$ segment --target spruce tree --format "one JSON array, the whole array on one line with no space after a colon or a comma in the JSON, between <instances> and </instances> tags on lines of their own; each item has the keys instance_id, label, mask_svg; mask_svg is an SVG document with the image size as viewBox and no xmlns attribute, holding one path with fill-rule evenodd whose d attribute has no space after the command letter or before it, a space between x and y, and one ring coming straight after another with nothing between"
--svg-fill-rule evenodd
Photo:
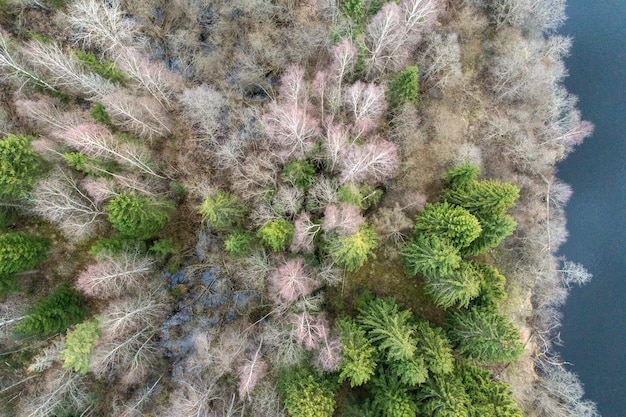
<instances>
[{"instance_id":1,"label":"spruce tree","mask_svg":"<svg viewBox=\"0 0 626 417\"><path fill-rule=\"evenodd\" d=\"M516 360L523 353L523 348L520 338L519 330L506 318L500 314L488 309L473 307L466 311L458 311L450 313L447 321L449 338L453 343L457 351L467 359L491 363L510 361Z\"/></svg>"},{"instance_id":2,"label":"spruce tree","mask_svg":"<svg viewBox=\"0 0 626 417\"><path fill-rule=\"evenodd\" d=\"M27 271L31 269L46 258L46 253L50 245L49 239L41 237L33 236L23 232L13 232L0 235L0 277L4 277L17 272Z\"/></svg>"},{"instance_id":3,"label":"spruce tree","mask_svg":"<svg viewBox=\"0 0 626 417\"><path fill-rule=\"evenodd\" d=\"M71 325L76 323L83 318L85 312L82 298L79 292L75 290L66 284L62 284L53 291L49 296L35 304L27 313L27 317L18 324L15 328L17 332L27 336L34 335L47 335L61 332Z\"/></svg>"},{"instance_id":4,"label":"spruce tree","mask_svg":"<svg viewBox=\"0 0 626 417\"><path fill-rule=\"evenodd\" d=\"M285 250L293 237L295 229L292 223L283 219L277 219L275 220L271 220L264 224L257 232L257 236L262 242L264 244L275 251Z\"/></svg>"},{"instance_id":5,"label":"spruce tree","mask_svg":"<svg viewBox=\"0 0 626 417\"><path fill-rule=\"evenodd\" d=\"M460 249L467 247L481 234L481 226L477 218L465 209L459 206L452 205L444 201L439 203L429 204L417 215L414 227L414 234L419 235L424 234L443 238L452 244L455 248Z\"/></svg>"},{"instance_id":6,"label":"spruce tree","mask_svg":"<svg viewBox=\"0 0 626 417\"><path fill-rule=\"evenodd\" d=\"M0 141L0 196L19 197L25 196L35 183L38 177L42 172L42 165L41 160L37 154L31 149L30 142L33 138L21 135L17 135L9 134Z\"/></svg>"},{"instance_id":7,"label":"spruce tree","mask_svg":"<svg viewBox=\"0 0 626 417\"><path fill-rule=\"evenodd\" d=\"M338 326L341 334L340 340L343 348L342 355L342 362L339 367L340 372L339 377L339 381L349 380L351 387L359 386L369 381L374 374L377 365L376 360L377 356L375 347L371 343L366 336L366 332L361 328L350 318L345 318L340 321Z\"/></svg>"},{"instance_id":8,"label":"spruce tree","mask_svg":"<svg viewBox=\"0 0 626 417\"><path fill-rule=\"evenodd\" d=\"M199 211L207 225L218 230L229 230L242 221L247 211L246 207L242 204L236 196L222 191L217 191L214 195L205 197Z\"/></svg>"},{"instance_id":9,"label":"spruce tree","mask_svg":"<svg viewBox=\"0 0 626 417\"><path fill-rule=\"evenodd\" d=\"M462 261L457 249L452 244L436 235L419 235L403 245L401 253L405 266L410 275L417 275L418 273L426 277L448 276L453 274L458 268Z\"/></svg>"},{"instance_id":10,"label":"spruce tree","mask_svg":"<svg viewBox=\"0 0 626 417\"><path fill-rule=\"evenodd\" d=\"M171 206L170 202L160 202L150 197L132 192L123 192L112 200L105 208L109 215L108 219L114 228L119 231L122 236L131 238L135 238L145 240L155 236L167 223Z\"/></svg>"}]
</instances>

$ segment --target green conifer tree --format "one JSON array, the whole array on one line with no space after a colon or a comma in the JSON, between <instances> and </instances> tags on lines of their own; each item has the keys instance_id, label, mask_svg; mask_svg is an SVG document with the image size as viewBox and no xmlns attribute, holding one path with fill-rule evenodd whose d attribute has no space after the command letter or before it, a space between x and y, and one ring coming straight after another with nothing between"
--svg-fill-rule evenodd
<instances>
[{"instance_id":1,"label":"green conifer tree","mask_svg":"<svg viewBox=\"0 0 626 417\"><path fill-rule=\"evenodd\" d=\"M90 369L90 358L96 343L100 335L100 331L99 326L101 322L97 319L78 324L74 330L67 335L65 343L65 349L60 354L60 358L64 361L63 368L70 369L85 375Z\"/></svg>"},{"instance_id":2,"label":"green conifer tree","mask_svg":"<svg viewBox=\"0 0 626 417\"><path fill-rule=\"evenodd\" d=\"M449 376L443 376L435 375L427 381L427 383L420 387L420 391L418 395L421 404L420 409L422 415L433 417L468 417L468 412L469 398L465 391L461 382L456 378Z\"/></svg>"},{"instance_id":3,"label":"green conifer tree","mask_svg":"<svg viewBox=\"0 0 626 417\"><path fill-rule=\"evenodd\" d=\"M240 224L247 212L246 208L239 200L236 196L222 191L217 191L214 195L205 197L199 211L207 225L218 230L231 230L236 224Z\"/></svg>"},{"instance_id":4,"label":"green conifer tree","mask_svg":"<svg viewBox=\"0 0 626 417\"><path fill-rule=\"evenodd\" d=\"M108 219L114 228L119 231L122 236L127 237L145 240L155 236L165 225L169 218L169 213L172 207L171 203L158 201L150 197L132 192L123 192L108 203L105 208L109 215Z\"/></svg>"},{"instance_id":5,"label":"green conifer tree","mask_svg":"<svg viewBox=\"0 0 626 417\"><path fill-rule=\"evenodd\" d=\"M454 368L454 358L452 354L452 346L445 333L440 327L436 327L424 320L417 323L418 341L418 350L421 356L424 357L428 369L432 374L441 375L446 375L451 373Z\"/></svg>"},{"instance_id":6,"label":"green conifer tree","mask_svg":"<svg viewBox=\"0 0 626 417\"><path fill-rule=\"evenodd\" d=\"M340 338L343 349L342 354L342 362L339 367L340 372L339 377L339 381L349 380L351 387L359 386L369 381L374 374L377 365L376 360L377 357L375 348L367 338L365 330L361 328L350 318L344 318L338 324L341 336Z\"/></svg>"},{"instance_id":7,"label":"green conifer tree","mask_svg":"<svg viewBox=\"0 0 626 417\"><path fill-rule=\"evenodd\" d=\"M523 346L520 340L520 332L510 321L500 314L488 309L473 307L466 311L458 311L450 313L448 317L448 334L457 351L467 359L493 363L516 360L523 351Z\"/></svg>"},{"instance_id":8,"label":"green conifer tree","mask_svg":"<svg viewBox=\"0 0 626 417\"><path fill-rule=\"evenodd\" d=\"M19 197L25 196L30 190L43 170L41 160L37 154L30 148L30 142L33 138L21 135L17 135L9 134L0 140L0 196Z\"/></svg>"},{"instance_id":9,"label":"green conifer tree","mask_svg":"<svg viewBox=\"0 0 626 417\"><path fill-rule=\"evenodd\" d=\"M419 235L423 234L430 235L435 235L448 241L457 249L461 249L470 245L481 233L481 226L477 218L464 208L452 205L444 201L439 203L429 204L417 215L414 227L414 234Z\"/></svg>"},{"instance_id":10,"label":"green conifer tree","mask_svg":"<svg viewBox=\"0 0 626 417\"><path fill-rule=\"evenodd\" d=\"M75 290L66 284L62 284L53 291L49 296L35 304L27 313L27 317L15 326L15 330L19 333L23 334L27 336L34 335L47 335L61 332L71 325L76 323L82 319L85 312L82 298L79 292Z\"/></svg>"},{"instance_id":11,"label":"green conifer tree","mask_svg":"<svg viewBox=\"0 0 626 417\"><path fill-rule=\"evenodd\" d=\"M295 229L292 223L283 219L278 219L274 220L271 220L264 224L257 232L257 236L262 242L264 244L273 250L278 251L286 249L293 237Z\"/></svg>"},{"instance_id":12,"label":"green conifer tree","mask_svg":"<svg viewBox=\"0 0 626 417\"><path fill-rule=\"evenodd\" d=\"M374 251L378 244L378 237L375 231L368 225L363 225L357 233L347 237L332 236L329 240L327 251L333 259L335 263L346 268L347 271L353 272L359 269L364 264L368 257L374 257Z\"/></svg>"},{"instance_id":13,"label":"green conifer tree","mask_svg":"<svg viewBox=\"0 0 626 417\"><path fill-rule=\"evenodd\" d=\"M407 68L392 79L388 92L388 101L391 108L396 108L401 106L408 102L412 103L416 103L419 91L419 79L417 66L408 66Z\"/></svg>"},{"instance_id":14,"label":"green conifer tree","mask_svg":"<svg viewBox=\"0 0 626 417\"><path fill-rule=\"evenodd\" d=\"M420 274L426 277L451 276L458 268L462 261L457 249L446 240L434 235L420 235L405 243L400 251L407 271L412 275Z\"/></svg>"},{"instance_id":15,"label":"green conifer tree","mask_svg":"<svg viewBox=\"0 0 626 417\"><path fill-rule=\"evenodd\" d=\"M49 239L41 237L33 236L23 232L13 232L0 235L0 277L5 277L17 272L27 271L31 269L46 258L46 253L50 247L50 243Z\"/></svg>"},{"instance_id":16,"label":"green conifer tree","mask_svg":"<svg viewBox=\"0 0 626 417\"><path fill-rule=\"evenodd\" d=\"M480 292L481 276L468 262L461 261L456 269L451 274L437 274L424 276L424 290L433 300L439 307L448 308L456 304L462 307L467 307L471 300L478 296Z\"/></svg>"}]
</instances>

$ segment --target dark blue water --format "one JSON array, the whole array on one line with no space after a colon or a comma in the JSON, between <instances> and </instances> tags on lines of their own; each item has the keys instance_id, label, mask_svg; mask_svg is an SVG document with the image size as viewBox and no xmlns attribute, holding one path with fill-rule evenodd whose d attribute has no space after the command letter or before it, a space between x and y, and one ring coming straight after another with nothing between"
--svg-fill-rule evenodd
<instances>
[{"instance_id":1,"label":"dark blue water","mask_svg":"<svg viewBox=\"0 0 626 417\"><path fill-rule=\"evenodd\" d=\"M573 364L571 369L579 375L585 387L586 397L596 402L603 417L626 417L626 137L626 0L568 0L568 20L561 32L575 37L572 56L565 61L571 75L565 83L569 91L579 96L579 106L585 119L595 123L595 133L559 167L559 177L574 187L574 194L567 209L569 240L560 251L571 260L584 264L595 277L586 287L573 289L564 310L562 337L564 344L561 352L564 359Z\"/></svg>"}]
</instances>

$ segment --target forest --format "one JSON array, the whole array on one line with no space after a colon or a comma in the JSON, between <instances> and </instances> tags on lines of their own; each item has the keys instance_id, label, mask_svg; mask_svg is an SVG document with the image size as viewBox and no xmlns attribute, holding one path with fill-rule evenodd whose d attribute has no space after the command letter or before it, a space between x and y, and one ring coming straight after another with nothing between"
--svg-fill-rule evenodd
<instances>
[{"instance_id":1,"label":"forest","mask_svg":"<svg viewBox=\"0 0 626 417\"><path fill-rule=\"evenodd\" d=\"M592 278L585 268L556 254L567 238L564 209L573 191L556 177L555 165L594 132L561 82L568 74L563 62L573 42L556 31L566 18L563 0L0 0L0 381L0 416L177 416L588 417L600 416L594 403L585 399L582 385L553 348L559 344L560 310L572 286L585 284Z\"/></svg>"}]
</instances>

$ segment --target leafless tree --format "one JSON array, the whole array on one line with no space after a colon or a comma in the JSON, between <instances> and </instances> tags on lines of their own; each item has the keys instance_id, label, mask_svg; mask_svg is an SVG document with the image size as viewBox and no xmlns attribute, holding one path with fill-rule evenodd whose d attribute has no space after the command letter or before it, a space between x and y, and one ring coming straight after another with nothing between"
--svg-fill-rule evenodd
<instances>
[{"instance_id":1,"label":"leafless tree","mask_svg":"<svg viewBox=\"0 0 626 417\"><path fill-rule=\"evenodd\" d=\"M382 115L386 109L385 88L372 83L365 83L358 81L346 89L345 97L345 101L352 115L355 127L357 137L374 129L378 124ZM390 5L396 3L386 3Z\"/></svg>"},{"instance_id":2,"label":"leafless tree","mask_svg":"<svg viewBox=\"0 0 626 417\"><path fill-rule=\"evenodd\" d=\"M570 288L572 284L581 285L586 284L591 281L593 275L586 270L583 265L571 261L565 260L560 270L564 285L568 288Z\"/></svg>"},{"instance_id":3,"label":"leafless tree","mask_svg":"<svg viewBox=\"0 0 626 417\"><path fill-rule=\"evenodd\" d=\"M173 99L182 91L183 81L179 75L169 70L162 62L156 61L151 61L140 53L137 49L130 47L124 47L119 49L118 54L117 63L123 71L127 74L153 97L160 104L168 108L172 106Z\"/></svg>"},{"instance_id":4,"label":"leafless tree","mask_svg":"<svg viewBox=\"0 0 626 417\"><path fill-rule=\"evenodd\" d=\"M406 36L402 13L399 5L394 2L390 2L384 4L380 11L374 16L366 27L365 32L365 41L368 51L368 57L366 61L368 71L371 75L400 70L402 65L405 61L407 51L404 47Z\"/></svg>"},{"instance_id":5,"label":"leafless tree","mask_svg":"<svg viewBox=\"0 0 626 417\"><path fill-rule=\"evenodd\" d=\"M156 138L162 138L172 133L170 126L171 122L160 103L155 99L149 97L133 96L121 90L103 97L102 101L114 124L134 134L151 141Z\"/></svg>"},{"instance_id":6,"label":"leafless tree","mask_svg":"<svg viewBox=\"0 0 626 417\"><path fill-rule=\"evenodd\" d=\"M297 252L312 253L314 249L314 241L321 228L319 224L312 221L310 216L307 212L303 211L297 219L295 220L294 225L295 230L293 239L290 246L290 251Z\"/></svg>"},{"instance_id":7,"label":"leafless tree","mask_svg":"<svg viewBox=\"0 0 626 417\"><path fill-rule=\"evenodd\" d=\"M224 95L216 90L204 84L190 89L185 89L179 99L183 108L183 115L187 117L197 128L201 139L208 138L209 143L214 143L216 134L220 129L220 118L226 116L221 114L226 104L226 99Z\"/></svg>"},{"instance_id":8,"label":"leafless tree","mask_svg":"<svg viewBox=\"0 0 626 417\"><path fill-rule=\"evenodd\" d=\"M84 410L87 406L89 402L89 395L81 375L71 370L59 369L56 368L45 372L43 384L37 388L40 390L34 396L23 398L20 415L31 417L44 417L52 415L64 409L73 409Z\"/></svg>"},{"instance_id":9,"label":"leafless tree","mask_svg":"<svg viewBox=\"0 0 626 417\"><path fill-rule=\"evenodd\" d=\"M35 126L43 132L48 133L55 130L63 130L85 123L86 119L81 113L70 111L65 112L60 109L58 101L50 97L44 96L36 96L31 99L19 98L15 99L15 107L19 116L26 119L30 125Z\"/></svg>"},{"instance_id":10,"label":"leafless tree","mask_svg":"<svg viewBox=\"0 0 626 417\"><path fill-rule=\"evenodd\" d=\"M12 49L8 36L0 32L0 68L5 75L5 79L8 76L13 77L19 82L30 82L37 86L53 92L58 91L53 85L46 81L44 77L26 66L17 58L18 53Z\"/></svg>"},{"instance_id":11,"label":"leafless tree","mask_svg":"<svg viewBox=\"0 0 626 417\"><path fill-rule=\"evenodd\" d=\"M383 140L378 140L373 142L360 145L352 144L346 151L343 157L342 164L342 170L340 176L340 183L345 184L351 182L357 183L367 181L381 182L393 176L397 165L397 148L393 143Z\"/></svg>"},{"instance_id":12,"label":"leafless tree","mask_svg":"<svg viewBox=\"0 0 626 417\"><path fill-rule=\"evenodd\" d=\"M538 30L542 32L547 32L555 30L565 22L565 0L497 0L489 3L489 9L494 20L499 29L505 26L511 26L529 33Z\"/></svg>"},{"instance_id":13,"label":"leafless tree","mask_svg":"<svg viewBox=\"0 0 626 417\"><path fill-rule=\"evenodd\" d=\"M442 0L402 0L400 3L400 7L404 22L404 29L406 33L406 37L411 39L414 41L434 23L440 11L444 6Z\"/></svg>"},{"instance_id":14,"label":"leafless tree","mask_svg":"<svg viewBox=\"0 0 626 417\"><path fill-rule=\"evenodd\" d=\"M308 191L306 206L309 211L322 211L330 204L335 204L338 202L337 191L339 189L339 185L335 179L322 176L318 176L315 183Z\"/></svg>"},{"instance_id":15,"label":"leafless tree","mask_svg":"<svg viewBox=\"0 0 626 417\"><path fill-rule=\"evenodd\" d=\"M319 121L312 114L313 112L309 105L305 103L298 105L294 102L277 103L275 102L270 104L268 112L265 114L263 119L272 145L272 149L277 148L274 152L281 161L286 161L292 157L299 158L305 158L314 146L315 142L320 136Z\"/></svg>"},{"instance_id":16,"label":"leafless tree","mask_svg":"<svg viewBox=\"0 0 626 417\"><path fill-rule=\"evenodd\" d=\"M376 214L372 217L372 223L378 235L390 241L397 246L401 245L408 236L408 231L412 228L413 223L409 217L404 212L400 206L396 204L396 207L390 208L384 207L379 209Z\"/></svg>"},{"instance_id":17,"label":"leafless tree","mask_svg":"<svg viewBox=\"0 0 626 417\"><path fill-rule=\"evenodd\" d=\"M286 262L277 269L270 277L270 296L274 298L278 303L291 303L303 295L307 295L320 286L318 282L311 277L305 268L303 258L297 258Z\"/></svg>"},{"instance_id":18,"label":"leafless tree","mask_svg":"<svg viewBox=\"0 0 626 417\"><path fill-rule=\"evenodd\" d=\"M281 82L279 90L279 102L295 104L297 106L308 101L308 95L307 86L304 77L304 70L300 67L295 65L291 65L286 68L281 77Z\"/></svg>"},{"instance_id":19,"label":"leafless tree","mask_svg":"<svg viewBox=\"0 0 626 417\"><path fill-rule=\"evenodd\" d=\"M79 68L79 64L74 56L65 52L55 42L42 42L38 40L31 40L23 50L25 56L32 66L40 70L40 72L46 75L46 79L53 85L60 90L92 100L97 100L103 96L113 92L114 86L107 80L98 74L94 73L85 73Z\"/></svg>"},{"instance_id":20,"label":"leafless tree","mask_svg":"<svg viewBox=\"0 0 626 417\"><path fill-rule=\"evenodd\" d=\"M130 289L135 289L140 288L146 284L146 280L154 266L154 260L134 252L125 252L118 255L110 255L97 263L90 266L80 274L75 284L78 289L90 296L101 298L119 297L125 293Z\"/></svg>"},{"instance_id":21,"label":"leafless tree","mask_svg":"<svg viewBox=\"0 0 626 417\"><path fill-rule=\"evenodd\" d=\"M85 46L98 48L104 53L130 45L137 34L136 24L126 16L126 14L121 8L117 0L104 2L96 0L79 0L70 5L65 16L67 24L68 35Z\"/></svg>"},{"instance_id":22,"label":"leafless tree","mask_svg":"<svg viewBox=\"0 0 626 417\"><path fill-rule=\"evenodd\" d=\"M335 233L342 237L350 236L358 232L365 219L362 217L360 208L351 204L343 203L339 205L328 205L324 212L324 217L322 227L325 233Z\"/></svg>"},{"instance_id":23,"label":"leafless tree","mask_svg":"<svg viewBox=\"0 0 626 417\"><path fill-rule=\"evenodd\" d=\"M267 364L262 357L261 350L263 343L263 339L261 339L258 347L254 353L248 356L238 370L239 384L239 399L250 398L250 393L255 387L259 379L263 377L267 370Z\"/></svg>"},{"instance_id":24,"label":"leafless tree","mask_svg":"<svg viewBox=\"0 0 626 417\"><path fill-rule=\"evenodd\" d=\"M66 128L53 132L54 136L87 155L95 158L114 159L123 164L139 170L144 173L160 178L165 178L156 172L150 165L147 150L132 143L120 143L110 131L103 126L92 123L86 123L73 127Z\"/></svg>"},{"instance_id":25,"label":"leafless tree","mask_svg":"<svg viewBox=\"0 0 626 417\"><path fill-rule=\"evenodd\" d=\"M462 81L461 56L461 50L458 41L458 37L456 33L445 35L437 33L432 33L426 41L427 46L425 50L419 57L419 67L422 77L430 88L434 88L443 89L457 85Z\"/></svg>"},{"instance_id":26,"label":"leafless tree","mask_svg":"<svg viewBox=\"0 0 626 417\"><path fill-rule=\"evenodd\" d=\"M100 221L104 213L88 195L80 189L75 179L68 173L60 169L56 169L47 177L40 181L30 197L33 207L33 212L54 223L58 223L69 238L81 238L91 234Z\"/></svg>"},{"instance_id":27,"label":"leafless tree","mask_svg":"<svg viewBox=\"0 0 626 417\"><path fill-rule=\"evenodd\" d=\"M292 323L292 331L297 341L304 347L309 350L318 349L324 341L328 338L329 332L329 328L328 321L322 316L312 316L307 312L303 312L298 314L292 314L289 321Z\"/></svg>"}]
</instances>

